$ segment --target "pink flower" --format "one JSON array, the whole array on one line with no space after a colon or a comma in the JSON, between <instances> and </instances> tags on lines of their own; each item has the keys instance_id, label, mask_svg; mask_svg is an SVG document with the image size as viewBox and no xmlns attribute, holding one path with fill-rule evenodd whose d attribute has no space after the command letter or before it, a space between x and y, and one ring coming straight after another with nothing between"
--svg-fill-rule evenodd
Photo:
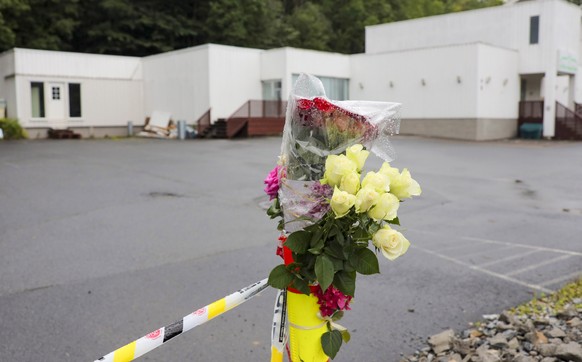
<instances>
[{"instance_id":1,"label":"pink flower","mask_svg":"<svg viewBox=\"0 0 582 362\"><path fill-rule=\"evenodd\" d=\"M322 288L317 288L315 295L317 296L321 314L324 317L331 316L337 311L350 310L349 304L352 299L352 296L345 295L339 290L331 285L324 294L321 289Z\"/></svg>"},{"instance_id":2,"label":"pink flower","mask_svg":"<svg viewBox=\"0 0 582 362\"><path fill-rule=\"evenodd\" d=\"M270 201L271 200L277 197L278 192L280 184L280 180L279 175L280 166L276 166L268 175L263 182L267 185L264 190L270 197Z\"/></svg>"}]
</instances>

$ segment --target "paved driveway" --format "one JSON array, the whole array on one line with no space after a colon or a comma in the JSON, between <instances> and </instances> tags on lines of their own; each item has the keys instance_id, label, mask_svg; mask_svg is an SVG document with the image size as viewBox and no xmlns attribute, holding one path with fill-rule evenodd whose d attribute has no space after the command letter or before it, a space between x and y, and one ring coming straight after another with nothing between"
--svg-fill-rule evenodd
<instances>
[{"instance_id":1,"label":"paved driveway","mask_svg":"<svg viewBox=\"0 0 582 362\"><path fill-rule=\"evenodd\" d=\"M128 342L266 276L278 260L274 254L276 239L275 224L264 215L263 178L275 162L280 146L279 137L236 141L99 140L0 142L0 361L91 361ZM582 143L562 143L511 141L478 143L403 137L394 140L400 158L393 165L408 168L423 187L423 197L402 204L400 214L406 234L413 244L408 254L392 263L381 259L382 274L358 280L357 300L342 322L352 330L352 341L344 347L335 361L397 361L401 353L410 354L428 336L449 327L462 329L471 321L527 300L535 293L553 291L582 272ZM269 359L269 336L275 291L269 289L253 300L141 358L148 361L264 361ZM379 167L380 161L369 162L369 167Z\"/></svg>"}]
</instances>

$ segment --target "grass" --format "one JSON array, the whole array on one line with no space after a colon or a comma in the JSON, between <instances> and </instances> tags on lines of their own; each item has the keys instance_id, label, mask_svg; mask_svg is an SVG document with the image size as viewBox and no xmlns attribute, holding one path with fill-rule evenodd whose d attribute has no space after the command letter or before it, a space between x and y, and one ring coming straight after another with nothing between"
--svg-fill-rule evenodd
<instances>
[{"instance_id":1,"label":"grass","mask_svg":"<svg viewBox=\"0 0 582 362\"><path fill-rule=\"evenodd\" d=\"M549 295L541 294L529 302L511 309L510 312L515 315L542 316L550 314L551 315L555 315L572 305L577 309L582 309L582 278L578 279L578 280L568 284L558 291ZM574 303L575 299L578 303Z\"/></svg>"}]
</instances>

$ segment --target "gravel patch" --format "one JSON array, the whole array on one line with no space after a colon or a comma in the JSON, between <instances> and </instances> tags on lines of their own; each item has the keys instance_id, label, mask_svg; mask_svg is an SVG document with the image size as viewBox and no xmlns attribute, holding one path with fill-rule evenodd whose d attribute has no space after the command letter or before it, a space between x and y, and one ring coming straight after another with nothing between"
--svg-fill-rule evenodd
<instances>
[{"instance_id":1,"label":"gravel patch","mask_svg":"<svg viewBox=\"0 0 582 362\"><path fill-rule=\"evenodd\" d=\"M530 302L499 314L483 315L483 321L473 323L470 328L458 333L452 330L447 330L429 337L426 346L410 356L402 358L400 362L582 362L582 279L568 285L558 292L549 296L543 296Z\"/></svg>"}]
</instances>

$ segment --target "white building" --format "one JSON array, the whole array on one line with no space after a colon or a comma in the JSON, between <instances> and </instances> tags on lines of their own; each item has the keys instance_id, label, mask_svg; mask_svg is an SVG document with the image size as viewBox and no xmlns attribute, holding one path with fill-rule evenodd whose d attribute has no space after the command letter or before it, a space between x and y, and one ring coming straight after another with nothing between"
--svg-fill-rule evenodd
<instances>
[{"instance_id":1,"label":"white building","mask_svg":"<svg viewBox=\"0 0 582 362\"><path fill-rule=\"evenodd\" d=\"M8 117L17 118L23 127L28 128L31 138L46 137L48 128L63 128L84 129L86 134L105 135L99 131L114 126L126 125L128 120L143 120L143 81L142 62L140 58L23 49L14 49L0 55L0 98L6 99Z\"/></svg>"},{"instance_id":2,"label":"white building","mask_svg":"<svg viewBox=\"0 0 582 362\"><path fill-rule=\"evenodd\" d=\"M508 138L516 135L520 101L543 101L543 132L546 137L554 137L556 126L556 100L574 110L576 103L582 103L582 79L579 61L582 57L582 13L580 8L563 0L531 0L508 5L366 27L366 53L348 55L290 48L263 50L209 44L141 58L16 49L0 54L0 98L6 99L8 116L18 118L32 137L46 137L47 128L71 128L88 136L125 134L127 121L139 126L155 110L172 113L173 119L194 123L211 108L212 120L227 118L250 99L286 100L295 78L301 71L321 77L331 99L360 99L403 102L401 133L476 140Z\"/></svg>"},{"instance_id":3,"label":"white building","mask_svg":"<svg viewBox=\"0 0 582 362\"><path fill-rule=\"evenodd\" d=\"M362 69L372 69L366 62L383 62L386 76L393 82L395 67L401 69L406 77L398 80L411 88L410 80L418 87L397 93L395 100L402 96L405 104L403 118L414 122L403 122L404 132L409 126L416 131L419 127L418 120L437 119L436 123L449 133L447 125L456 127L465 118L468 122L461 123L469 130L477 129L477 139L488 138L491 130L495 138L517 128L511 125L518 115L517 100L544 100L543 115L544 136L554 137L556 100L574 110L574 102L582 100L582 84L579 61L582 57L581 9L563 0L521 1L515 4L366 27L366 57L356 56ZM351 78L362 77L362 83L378 77L359 73ZM417 104L416 96L425 100ZM424 86L420 88L421 79L424 79Z\"/></svg>"}]
</instances>

